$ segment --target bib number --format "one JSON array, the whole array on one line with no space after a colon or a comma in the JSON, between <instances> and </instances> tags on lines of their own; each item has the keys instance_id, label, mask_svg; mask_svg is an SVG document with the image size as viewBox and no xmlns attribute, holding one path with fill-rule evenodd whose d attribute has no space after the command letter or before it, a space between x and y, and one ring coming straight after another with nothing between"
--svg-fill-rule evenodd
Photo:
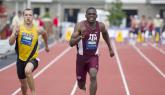
<instances>
[{"instance_id":1,"label":"bib number","mask_svg":"<svg viewBox=\"0 0 165 95\"><path fill-rule=\"evenodd\" d=\"M21 45L22 44L26 45L31 46L32 42L32 37L26 35L22 35L21 41Z\"/></svg>"}]
</instances>

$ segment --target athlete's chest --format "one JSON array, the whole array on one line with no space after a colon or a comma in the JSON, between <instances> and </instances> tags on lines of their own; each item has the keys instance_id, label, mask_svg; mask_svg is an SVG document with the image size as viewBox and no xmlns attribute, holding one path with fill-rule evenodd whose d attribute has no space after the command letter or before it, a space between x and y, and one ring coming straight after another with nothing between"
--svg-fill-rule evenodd
<instances>
[{"instance_id":1,"label":"athlete's chest","mask_svg":"<svg viewBox=\"0 0 165 95\"><path fill-rule=\"evenodd\" d=\"M84 33L85 37L83 39L83 44L85 48L85 50L94 50L98 47L97 46L100 36L100 32L96 30L94 31L86 29L85 31L84 29Z\"/></svg>"},{"instance_id":2,"label":"athlete's chest","mask_svg":"<svg viewBox=\"0 0 165 95\"><path fill-rule=\"evenodd\" d=\"M38 33L36 31L32 30L21 30L19 35L20 39L19 37L20 41L20 43L24 45L31 46L33 43L34 42L38 40Z\"/></svg>"},{"instance_id":3,"label":"athlete's chest","mask_svg":"<svg viewBox=\"0 0 165 95\"><path fill-rule=\"evenodd\" d=\"M84 40L88 40L93 41L99 40L98 39L100 35L100 31L97 29L93 30L86 28L85 27L82 31L82 32L84 36Z\"/></svg>"}]
</instances>

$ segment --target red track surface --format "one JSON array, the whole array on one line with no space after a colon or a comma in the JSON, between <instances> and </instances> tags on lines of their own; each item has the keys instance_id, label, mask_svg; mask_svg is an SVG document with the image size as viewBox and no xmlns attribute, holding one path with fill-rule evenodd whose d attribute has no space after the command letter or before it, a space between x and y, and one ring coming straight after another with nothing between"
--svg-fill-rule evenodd
<instances>
[{"instance_id":1,"label":"red track surface","mask_svg":"<svg viewBox=\"0 0 165 95\"><path fill-rule=\"evenodd\" d=\"M100 65L98 75L98 88L97 95L165 95L165 78L153 67L151 65L146 59L141 56L138 52L132 45L115 43L113 44L117 51L116 57L110 58L107 47L105 43L100 43L100 56L99 61ZM51 47L51 51L47 54L45 51L41 52L39 56L41 60L38 69L34 72L37 95L71 95L71 91L73 95L89 95L89 77L87 77L87 92L82 91L77 88L74 91L73 88L75 87L76 79L75 72L76 48L69 48L67 43L58 43ZM0 73L0 95L10 95L14 93L20 86L19 82L16 75L16 68L17 67L13 66L1 72ZM137 45L136 46L155 66L165 75L165 55L149 45L145 46ZM165 50L165 46L161 46L160 49ZM21 95L19 89L17 95Z\"/></svg>"}]
</instances>

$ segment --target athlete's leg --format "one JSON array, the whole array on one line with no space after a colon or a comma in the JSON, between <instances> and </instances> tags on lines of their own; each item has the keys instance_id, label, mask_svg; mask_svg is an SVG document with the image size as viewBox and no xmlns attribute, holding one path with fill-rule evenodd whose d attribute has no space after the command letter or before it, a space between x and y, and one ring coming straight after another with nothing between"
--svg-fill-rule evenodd
<instances>
[{"instance_id":1,"label":"athlete's leg","mask_svg":"<svg viewBox=\"0 0 165 95\"><path fill-rule=\"evenodd\" d=\"M85 63L86 64L83 56L77 55L76 66L76 72L78 84L78 87L83 90L86 90L86 85L85 87L86 81L86 79L87 71L85 67L86 67Z\"/></svg>"},{"instance_id":2,"label":"athlete's leg","mask_svg":"<svg viewBox=\"0 0 165 95\"><path fill-rule=\"evenodd\" d=\"M25 68L25 73L27 80L28 85L32 93L32 95L35 95L35 89L34 80L32 74L32 72L34 68L33 64L30 62L28 62Z\"/></svg>"},{"instance_id":3,"label":"athlete's leg","mask_svg":"<svg viewBox=\"0 0 165 95\"><path fill-rule=\"evenodd\" d=\"M78 87L83 90L86 90L86 85L85 87L86 82L84 81L80 81L82 82L78 81Z\"/></svg>"},{"instance_id":4,"label":"athlete's leg","mask_svg":"<svg viewBox=\"0 0 165 95\"><path fill-rule=\"evenodd\" d=\"M99 66L98 61L99 63L99 59L98 56L94 56L89 59L88 67L89 69L88 70L90 78L90 95L96 95L97 87L97 74Z\"/></svg>"},{"instance_id":5,"label":"athlete's leg","mask_svg":"<svg viewBox=\"0 0 165 95\"><path fill-rule=\"evenodd\" d=\"M28 88L27 84L27 80L25 79L20 79L21 87L22 95L28 95L27 92L27 88Z\"/></svg>"},{"instance_id":6,"label":"athlete's leg","mask_svg":"<svg viewBox=\"0 0 165 95\"><path fill-rule=\"evenodd\" d=\"M83 90L86 90L86 85L85 87L86 82L86 78L87 72L84 67L85 66L79 65L78 67L77 65L76 72L78 84L78 87Z\"/></svg>"},{"instance_id":7,"label":"athlete's leg","mask_svg":"<svg viewBox=\"0 0 165 95\"><path fill-rule=\"evenodd\" d=\"M24 70L26 64L22 61L18 59L17 60L17 65L16 63L17 69L17 73L19 80L21 84L21 89L22 95L27 95L27 89L28 87L26 78Z\"/></svg>"},{"instance_id":8,"label":"athlete's leg","mask_svg":"<svg viewBox=\"0 0 165 95\"><path fill-rule=\"evenodd\" d=\"M90 86L90 95L96 95L97 87L97 69L95 68L90 68L89 72L90 78L90 83L91 81Z\"/></svg>"}]
</instances>

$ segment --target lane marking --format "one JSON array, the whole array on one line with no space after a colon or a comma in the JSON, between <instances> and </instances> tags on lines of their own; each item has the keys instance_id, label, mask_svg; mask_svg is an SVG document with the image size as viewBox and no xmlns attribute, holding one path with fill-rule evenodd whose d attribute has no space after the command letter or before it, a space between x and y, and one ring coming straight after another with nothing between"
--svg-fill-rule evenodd
<instances>
[{"instance_id":1,"label":"lane marking","mask_svg":"<svg viewBox=\"0 0 165 95\"><path fill-rule=\"evenodd\" d=\"M0 69L0 73L1 72L8 69L16 64L16 61L14 61L14 62ZM49 48L53 47L56 43L57 42L54 42L50 44L49 47ZM44 51L44 48L43 48L39 50L39 54L40 53Z\"/></svg>"},{"instance_id":2,"label":"lane marking","mask_svg":"<svg viewBox=\"0 0 165 95\"><path fill-rule=\"evenodd\" d=\"M165 78L165 75L154 63L141 52L139 48L134 45L132 45L135 50L139 53L141 57L145 59L156 71L164 78Z\"/></svg>"},{"instance_id":3,"label":"lane marking","mask_svg":"<svg viewBox=\"0 0 165 95\"><path fill-rule=\"evenodd\" d=\"M124 86L126 93L126 95L130 95L130 89L129 91L127 80L126 80L124 72L122 67L121 62L119 58L119 57L116 46L115 45L114 41L111 41L112 45L113 49L114 47L115 59L116 57L118 67L121 75Z\"/></svg>"},{"instance_id":4,"label":"lane marking","mask_svg":"<svg viewBox=\"0 0 165 95\"><path fill-rule=\"evenodd\" d=\"M11 64L4 67L0 69L0 73L1 72L15 65L16 61L12 63Z\"/></svg>"},{"instance_id":5,"label":"lane marking","mask_svg":"<svg viewBox=\"0 0 165 95\"><path fill-rule=\"evenodd\" d=\"M43 68L38 72L34 75L34 79L38 77L40 75L51 66L55 63L57 62L55 61L57 61L61 58L68 52L69 52L71 48L69 47L67 48L55 58ZM18 88L18 89L14 91L11 95L15 95L22 90L20 89L22 88Z\"/></svg>"},{"instance_id":6,"label":"lane marking","mask_svg":"<svg viewBox=\"0 0 165 95\"><path fill-rule=\"evenodd\" d=\"M74 95L76 91L77 85L77 81L76 81L72 90L70 94L70 95Z\"/></svg>"},{"instance_id":7,"label":"lane marking","mask_svg":"<svg viewBox=\"0 0 165 95\"><path fill-rule=\"evenodd\" d=\"M154 45L150 43L149 45L151 46L158 51L165 55L165 51L163 49L159 48Z\"/></svg>"}]
</instances>

